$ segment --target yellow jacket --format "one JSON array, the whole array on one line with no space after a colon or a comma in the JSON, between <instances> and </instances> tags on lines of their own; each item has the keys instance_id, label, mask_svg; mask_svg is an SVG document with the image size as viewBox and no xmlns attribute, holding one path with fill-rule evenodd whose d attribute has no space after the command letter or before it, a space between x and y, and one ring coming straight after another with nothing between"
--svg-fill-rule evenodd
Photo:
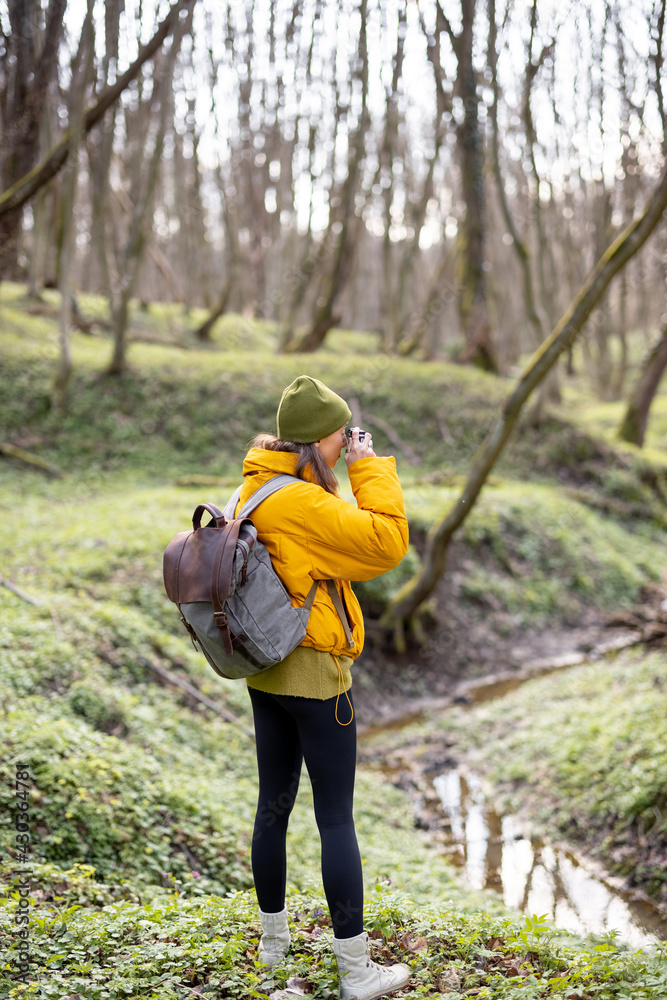
<instances>
[{"instance_id":1,"label":"yellow jacket","mask_svg":"<svg viewBox=\"0 0 667 1000\"><path fill-rule=\"evenodd\" d=\"M371 579L395 567L408 551L408 528L402 493L393 456L358 459L348 470L357 508L312 482L289 485L265 500L251 515L259 538L268 549L273 565L296 606L302 606L314 580L336 579L351 627L356 648L348 650L344 630L323 582L318 589L308 623L307 634L301 645L339 656L355 658L361 653L364 642L363 616L349 581ZM237 511L261 485L278 473L294 473L297 454L253 448L248 452L243 465L244 480ZM259 687L262 679L280 669L280 665L251 679L252 685ZM292 690L277 693L297 693Z\"/></svg>"}]
</instances>

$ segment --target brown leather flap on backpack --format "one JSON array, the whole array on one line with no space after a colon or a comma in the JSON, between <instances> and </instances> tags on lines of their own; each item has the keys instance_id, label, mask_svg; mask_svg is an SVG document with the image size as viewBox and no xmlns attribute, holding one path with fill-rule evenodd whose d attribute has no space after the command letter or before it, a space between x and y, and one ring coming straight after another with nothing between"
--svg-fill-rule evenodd
<instances>
[{"instance_id":1,"label":"brown leather flap on backpack","mask_svg":"<svg viewBox=\"0 0 667 1000\"><path fill-rule=\"evenodd\" d=\"M163 576L166 593L170 600L177 604L212 600L212 590L216 590L222 601L228 595L237 538L247 539L250 547L254 540L253 536L243 532L243 525L236 524L236 530L230 530L235 522L228 522L223 526L206 526L190 531L180 533L173 538L165 550L163 560ZM212 580L217 565L217 582Z\"/></svg>"}]
</instances>

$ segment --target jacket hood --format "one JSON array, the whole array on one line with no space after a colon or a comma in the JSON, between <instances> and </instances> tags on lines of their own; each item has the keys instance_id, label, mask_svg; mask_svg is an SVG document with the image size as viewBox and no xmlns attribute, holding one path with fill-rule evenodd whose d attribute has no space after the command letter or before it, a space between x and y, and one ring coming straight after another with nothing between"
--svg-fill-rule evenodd
<instances>
[{"instance_id":1,"label":"jacket hood","mask_svg":"<svg viewBox=\"0 0 667 1000\"><path fill-rule=\"evenodd\" d=\"M279 474L294 474L298 458L297 453L271 450L267 449L253 448L248 451L243 464L243 477L249 477L258 476L262 479ZM304 477L307 481L312 482L310 466L304 471Z\"/></svg>"}]
</instances>

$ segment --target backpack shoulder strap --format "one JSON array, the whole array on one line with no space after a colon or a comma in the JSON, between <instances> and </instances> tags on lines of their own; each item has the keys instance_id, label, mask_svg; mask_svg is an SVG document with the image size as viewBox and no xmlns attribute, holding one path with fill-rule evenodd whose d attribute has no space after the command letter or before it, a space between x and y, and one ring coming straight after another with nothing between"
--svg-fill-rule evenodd
<instances>
[{"instance_id":1,"label":"backpack shoulder strap","mask_svg":"<svg viewBox=\"0 0 667 1000\"><path fill-rule=\"evenodd\" d=\"M241 486L239 486L232 495L223 509L223 515L227 520L234 519L236 507L237 506L241 490Z\"/></svg>"},{"instance_id":2,"label":"backpack shoulder strap","mask_svg":"<svg viewBox=\"0 0 667 1000\"><path fill-rule=\"evenodd\" d=\"M249 517L254 510L267 498L282 488L291 484L305 482L297 477L287 474L280 474L275 476L259 488L246 502L238 513L237 517ZM241 487L238 487L224 508L223 514L228 519L233 518L235 509L240 495Z\"/></svg>"},{"instance_id":3,"label":"backpack shoulder strap","mask_svg":"<svg viewBox=\"0 0 667 1000\"><path fill-rule=\"evenodd\" d=\"M237 518L248 517L265 499L286 486L304 481L297 477L287 474L280 474L275 476L259 488L242 507L238 513ZM344 631L348 649L353 649L355 644L343 605L334 581L330 579L325 581L328 592ZM226 505L223 512L225 518L232 519L240 496L241 487L239 486ZM305 610L310 614L318 586L320 581L315 580L312 585L303 606Z\"/></svg>"}]
</instances>

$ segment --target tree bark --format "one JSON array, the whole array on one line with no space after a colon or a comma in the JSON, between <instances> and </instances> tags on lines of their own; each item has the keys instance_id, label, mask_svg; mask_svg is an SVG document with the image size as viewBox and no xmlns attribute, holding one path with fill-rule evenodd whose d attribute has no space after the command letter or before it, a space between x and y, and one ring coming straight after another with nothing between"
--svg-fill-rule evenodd
<instances>
[{"instance_id":1,"label":"tree bark","mask_svg":"<svg viewBox=\"0 0 667 1000\"><path fill-rule=\"evenodd\" d=\"M654 229L667 206L667 168L641 215L613 242L593 269L561 320L531 359L515 389L505 402L498 422L482 444L474 460L462 492L446 517L431 530L423 563L419 572L399 593L389 605L383 617L383 623L389 627L391 623L403 624L431 594L445 569L448 546L454 533L469 515L489 475L513 430L525 403L562 354L572 346L587 319L608 288L613 278L637 252Z\"/></svg>"},{"instance_id":2,"label":"tree bark","mask_svg":"<svg viewBox=\"0 0 667 1000\"><path fill-rule=\"evenodd\" d=\"M650 408L654 399L667 365L667 322L665 322L658 338L646 357L637 383L631 395L618 435L620 439L641 447L644 443Z\"/></svg>"}]
</instances>

